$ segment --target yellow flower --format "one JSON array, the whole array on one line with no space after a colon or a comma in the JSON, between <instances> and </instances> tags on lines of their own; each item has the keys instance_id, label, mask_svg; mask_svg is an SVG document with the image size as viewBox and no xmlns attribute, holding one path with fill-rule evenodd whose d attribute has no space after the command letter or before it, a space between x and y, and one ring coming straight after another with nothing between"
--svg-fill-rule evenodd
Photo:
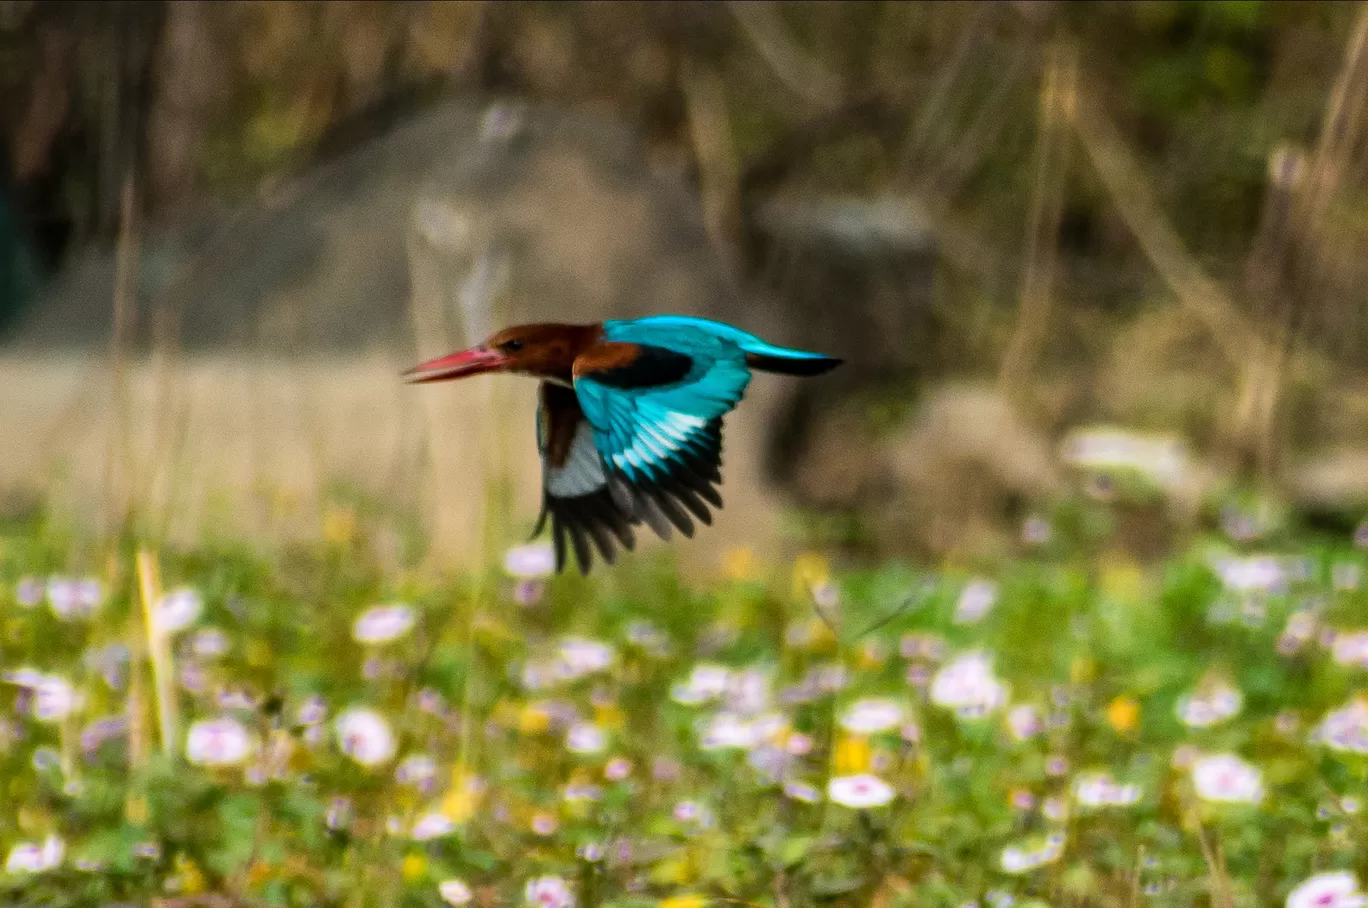
<instances>
[{"instance_id":1,"label":"yellow flower","mask_svg":"<svg viewBox=\"0 0 1368 908\"><path fill-rule=\"evenodd\" d=\"M1113 556L1104 559L1099 578L1102 591L1109 597L1124 600L1135 600L1140 598L1143 592L1143 574L1139 566L1123 556Z\"/></svg>"},{"instance_id":2,"label":"yellow flower","mask_svg":"<svg viewBox=\"0 0 1368 908\"><path fill-rule=\"evenodd\" d=\"M793 571L793 596L800 598L810 595L813 588L830 580L830 569L828 560L822 555L815 553L806 553L799 556L795 561Z\"/></svg>"},{"instance_id":3,"label":"yellow flower","mask_svg":"<svg viewBox=\"0 0 1368 908\"><path fill-rule=\"evenodd\" d=\"M705 908L708 902L705 897L697 894L687 894L672 896L658 901L658 908Z\"/></svg>"},{"instance_id":4,"label":"yellow flower","mask_svg":"<svg viewBox=\"0 0 1368 908\"><path fill-rule=\"evenodd\" d=\"M723 557L723 565L725 574L731 579L737 581L747 581L757 579L759 571L759 566L754 552L750 548L741 547L729 550Z\"/></svg>"},{"instance_id":5,"label":"yellow flower","mask_svg":"<svg viewBox=\"0 0 1368 908\"><path fill-rule=\"evenodd\" d=\"M148 806L146 800L140 797L133 797L128 799L125 809L125 815L127 820L134 825L142 825L146 823L148 819Z\"/></svg>"},{"instance_id":6,"label":"yellow flower","mask_svg":"<svg viewBox=\"0 0 1368 908\"><path fill-rule=\"evenodd\" d=\"M1106 710L1106 717L1109 724L1119 733L1125 734L1134 731L1138 726L1141 709L1139 703L1134 699L1125 695L1121 695L1112 700Z\"/></svg>"},{"instance_id":7,"label":"yellow flower","mask_svg":"<svg viewBox=\"0 0 1368 908\"><path fill-rule=\"evenodd\" d=\"M688 851L684 850L672 856L665 858L653 866L650 872L650 879L658 885L686 882L694 876L692 862Z\"/></svg>"},{"instance_id":8,"label":"yellow flower","mask_svg":"<svg viewBox=\"0 0 1368 908\"><path fill-rule=\"evenodd\" d=\"M401 872L404 879L408 882L412 882L422 879L426 874L428 867L428 862L422 854L410 853L405 856L401 863Z\"/></svg>"},{"instance_id":9,"label":"yellow flower","mask_svg":"<svg viewBox=\"0 0 1368 908\"><path fill-rule=\"evenodd\" d=\"M625 716L621 708L616 704L609 703L595 707L595 722L599 727L609 730L614 730L623 728L625 724Z\"/></svg>"},{"instance_id":10,"label":"yellow flower","mask_svg":"<svg viewBox=\"0 0 1368 908\"><path fill-rule=\"evenodd\" d=\"M474 813L477 802L476 796L463 785L448 792L441 801L441 813L454 824L461 824L467 821Z\"/></svg>"},{"instance_id":11,"label":"yellow flower","mask_svg":"<svg viewBox=\"0 0 1368 908\"><path fill-rule=\"evenodd\" d=\"M463 824L473 815L480 801L480 786L472 784L477 778L458 764L452 769L448 791L441 800L440 811L447 819L456 824Z\"/></svg>"},{"instance_id":12,"label":"yellow flower","mask_svg":"<svg viewBox=\"0 0 1368 908\"><path fill-rule=\"evenodd\" d=\"M519 730L525 734L538 734L547 731L550 726L550 716L544 703L537 701L524 706L518 714L517 722Z\"/></svg>"},{"instance_id":13,"label":"yellow flower","mask_svg":"<svg viewBox=\"0 0 1368 908\"><path fill-rule=\"evenodd\" d=\"M202 873L194 861L182 854L176 857L175 864L181 880L181 891L188 895L194 895L205 891L205 879Z\"/></svg>"},{"instance_id":14,"label":"yellow flower","mask_svg":"<svg viewBox=\"0 0 1368 908\"><path fill-rule=\"evenodd\" d=\"M833 763L833 773L837 775L852 775L868 772L871 760L871 751L868 738L861 735L849 735L843 737L836 746Z\"/></svg>"}]
</instances>

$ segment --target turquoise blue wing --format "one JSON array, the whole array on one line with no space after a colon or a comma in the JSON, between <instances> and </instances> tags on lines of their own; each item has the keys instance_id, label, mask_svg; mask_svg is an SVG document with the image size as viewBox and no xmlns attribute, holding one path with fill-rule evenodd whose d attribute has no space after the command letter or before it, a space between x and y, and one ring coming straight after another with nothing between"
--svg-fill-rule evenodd
<instances>
[{"instance_id":1,"label":"turquoise blue wing","mask_svg":"<svg viewBox=\"0 0 1368 908\"><path fill-rule=\"evenodd\" d=\"M671 524L690 536L694 527L689 513L704 523L712 522L708 506L721 507L721 499L715 487L721 480L722 417L739 403L751 378L744 352L734 344L691 326L646 327L632 321L605 325L605 342L579 356L575 366L575 391L609 475L609 488L618 505L667 539Z\"/></svg>"}]
</instances>

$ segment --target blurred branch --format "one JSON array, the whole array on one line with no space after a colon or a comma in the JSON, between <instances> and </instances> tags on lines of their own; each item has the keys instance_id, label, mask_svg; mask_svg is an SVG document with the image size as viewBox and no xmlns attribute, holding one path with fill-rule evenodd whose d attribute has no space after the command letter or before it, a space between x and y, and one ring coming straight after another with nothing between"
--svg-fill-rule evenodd
<instances>
[{"instance_id":1,"label":"blurred branch","mask_svg":"<svg viewBox=\"0 0 1368 908\"><path fill-rule=\"evenodd\" d=\"M728 114L725 84L713 68L685 57L681 62L679 79L687 107L689 127L699 170L705 227L715 249L723 258L730 258L739 235L740 217L740 176Z\"/></svg>"},{"instance_id":2,"label":"blurred branch","mask_svg":"<svg viewBox=\"0 0 1368 908\"><path fill-rule=\"evenodd\" d=\"M1368 122L1364 109L1368 104L1368 6L1359 6L1338 74L1324 111L1319 136L1301 181L1295 227L1305 259L1301 263L1302 305L1318 307L1324 327L1343 326L1354 314L1334 304L1352 305L1346 286L1349 264L1360 257L1357 231L1331 229L1333 202L1344 193L1346 178L1355 171L1355 157L1362 145ZM1340 335L1346 343L1350 336L1345 332Z\"/></svg>"},{"instance_id":3,"label":"blurred branch","mask_svg":"<svg viewBox=\"0 0 1368 908\"><path fill-rule=\"evenodd\" d=\"M1138 161L1105 114L1090 98L1086 86L1092 83L1086 77L1078 79L1078 95L1073 122L1084 149L1117 209L1146 255L1185 309L1207 328L1216 344L1232 365L1244 362L1253 332L1237 306L1221 286L1202 269L1189 252L1160 207Z\"/></svg>"},{"instance_id":4,"label":"blurred branch","mask_svg":"<svg viewBox=\"0 0 1368 908\"><path fill-rule=\"evenodd\" d=\"M1347 232L1331 230L1329 213L1336 198L1341 195L1353 155L1363 138L1368 84L1368 6L1359 8L1337 77L1324 110L1318 143L1308 162L1297 149L1279 148L1270 156L1269 179L1262 222L1246 263L1246 292L1254 304L1265 342L1252 346L1242 380L1235 416L1235 440L1239 453L1250 460L1260 476L1271 480L1277 467L1286 420L1283 413L1288 370L1305 322L1313 310L1319 310L1322 325L1343 337L1353 337L1349 328L1355 316L1348 294L1333 292L1351 244Z\"/></svg>"},{"instance_id":5,"label":"blurred branch","mask_svg":"<svg viewBox=\"0 0 1368 908\"><path fill-rule=\"evenodd\" d=\"M1306 216L1313 224L1321 221L1334 196L1340 188L1353 152L1362 139L1365 125L1363 113L1368 96L1368 6L1360 5L1337 79L1326 107L1316 148L1312 156L1306 191Z\"/></svg>"},{"instance_id":6,"label":"blurred branch","mask_svg":"<svg viewBox=\"0 0 1368 908\"><path fill-rule=\"evenodd\" d=\"M985 30L988 4L976 5L973 18L962 34L948 63L940 68L915 123L907 134L899 159L898 168L904 172L910 171L927 143L934 128L940 119L951 89L962 73L971 56L970 51L976 48Z\"/></svg>"},{"instance_id":7,"label":"blurred branch","mask_svg":"<svg viewBox=\"0 0 1368 908\"><path fill-rule=\"evenodd\" d=\"M1051 48L1041 90L1035 176L1026 232L1027 245L1021 290L1019 319L1001 365L999 383L1007 392L1022 385L1032 369L1048 327L1051 294L1054 277L1070 144L1066 125L1076 101L1077 48L1070 39L1060 39Z\"/></svg>"},{"instance_id":8,"label":"blurred branch","mask_svg":"<svg viewBox=\"0 0 1368 908\"><path fill-rule=\"evenodd\" d=\"M840 105L844 94L842 80L829 72L819 60L791 39L775 5L767 0L728 0L727 7L740 26L743 33L781 82L795 94L818 107L829 110Z\"/></svg>"}]
</instances>

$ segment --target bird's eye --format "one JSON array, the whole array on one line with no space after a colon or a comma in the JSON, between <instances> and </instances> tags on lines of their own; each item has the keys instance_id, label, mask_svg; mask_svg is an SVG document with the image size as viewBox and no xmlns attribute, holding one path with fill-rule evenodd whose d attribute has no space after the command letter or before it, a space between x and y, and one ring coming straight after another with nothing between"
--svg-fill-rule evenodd
<instances>
[{"instance_id":1,"label":"bird's eye","mask_svg":"<svg viewBox=\"0 0 1368 908\"><path fill-rule=\"evenodd\" d=\"M519 350L523 347L523 341L514 339L506 342L500 346L506 352L515 352Z\"/></svg>"}]
</instances>

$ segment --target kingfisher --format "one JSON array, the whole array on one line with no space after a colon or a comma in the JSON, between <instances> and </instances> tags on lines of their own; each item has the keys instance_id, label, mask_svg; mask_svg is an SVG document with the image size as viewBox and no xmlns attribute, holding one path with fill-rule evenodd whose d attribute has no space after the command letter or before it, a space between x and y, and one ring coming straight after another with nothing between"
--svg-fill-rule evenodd
<instances>
[{"instance_id":1,"label":"kingfisher","mask_svg":"<svg viewBox=\"0 0 1368 908\"><path fill-rule=\"evenodd\" d=\"M720 509L722 419L741 401L754 370L797 376L817 376L842 363L835 357L773 345L752 334L718 321L679 315L660 315L630 320L611 320L589 325L542 323L508 327L479 345L422 363L404 374L409 383L431 383L496 372L523 374L540 380L536 438L542 464L542 509L532 537L551 524L557 572L565 569L568 539L582 574L589 574L595 548L605 562L614 564L618 549L634 549L634 528L644 524L667 541L673 528L692 538L696 520L709 526L712 509Z\"/></svg>"}]
</instances>

